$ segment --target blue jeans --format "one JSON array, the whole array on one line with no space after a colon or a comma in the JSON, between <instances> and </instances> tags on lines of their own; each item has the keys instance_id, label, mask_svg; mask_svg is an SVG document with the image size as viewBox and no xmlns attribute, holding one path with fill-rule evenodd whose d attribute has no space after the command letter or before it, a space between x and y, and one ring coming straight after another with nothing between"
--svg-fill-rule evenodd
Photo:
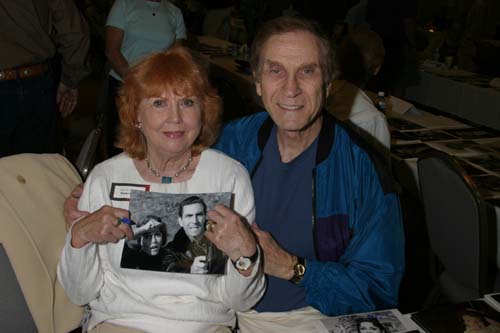
<instances>
[{"instance_id":1,"label":"blue jeans","mask_svg":"<svg viewBox=\"0 0 500 333\"><path fill-rule=\"evenodd\" d=\"M55 102L56 91L55 84L50 70L42 75L26 79L20 79L4 81L0 81L0 157L22 153L52 153L57 152L56 113L56 100Z\"/></svg>"}]
</instances>

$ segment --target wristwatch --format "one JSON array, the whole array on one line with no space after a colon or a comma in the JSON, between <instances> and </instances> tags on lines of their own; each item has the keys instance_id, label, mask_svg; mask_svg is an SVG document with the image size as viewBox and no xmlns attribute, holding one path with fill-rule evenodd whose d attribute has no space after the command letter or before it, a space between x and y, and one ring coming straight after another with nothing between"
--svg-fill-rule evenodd
<instances>
[{"instance_id":1,"label":"wristwatch","mask_svg":"<svg viewBox=\"0 0 500 333\"><path fill-rule=\"evenodd\" d=\"M257 248L255 252L252 256L248 257L244 256L240 256L236 261L232 261L235 268L242 271L246 271L257 261L258 257L258 252Z\"/></svg>"},{"instance_id":2,"label":"wristwatch","mask_svg":"<svg viewBox=\"0 0 500 333\"><path fill-rule=\"evenodd\" d=\"M293 275L291 279L289 281L295 284L299 284L302 280L305 274L306 270L306 263L305 259L297 256L297 262L294 264L293 269Z\"/></svg>"}]
</instances>

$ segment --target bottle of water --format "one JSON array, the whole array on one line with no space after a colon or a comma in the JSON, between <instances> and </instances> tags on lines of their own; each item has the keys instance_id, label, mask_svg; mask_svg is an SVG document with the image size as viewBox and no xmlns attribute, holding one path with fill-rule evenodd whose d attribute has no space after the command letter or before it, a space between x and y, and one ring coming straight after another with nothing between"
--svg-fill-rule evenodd
<instances>
[{"instance_id":1,"label":"bottle of water","mask_svg":"<svg viewBox=\"0 0 500 333\"><path fill-rule=\"evenodd\" d=\"M378 110L385 114L387 108L387 104L386 100L385 93L384 91L379 91L377 95L377 97L375 101L375 105Z\"/></svg>"}]
</instances>

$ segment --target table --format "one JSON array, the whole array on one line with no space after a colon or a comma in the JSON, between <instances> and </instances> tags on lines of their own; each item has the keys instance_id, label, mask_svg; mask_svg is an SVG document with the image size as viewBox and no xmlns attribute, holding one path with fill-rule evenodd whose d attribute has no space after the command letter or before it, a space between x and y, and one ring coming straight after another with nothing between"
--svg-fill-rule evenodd
<instances>
[{"instance_id":1,"label":"table","mask_svg":"<svg viewBox=\"0 0 500 333\"><path fill-rule=\"evenodd\" d=\"M488 79L474 74L462 71L426 70L420 70L420 81L418 85L406 88L405 99L446 112L477 124L500 130L500 91L488 86Z\"/></svg>"},{"instance_id":2,"label":"table","mask_svg":"<svg viewBox=\"0 0 500 333\"><path fill-rule=\"evenodd\" d=\"M487 131L481 128L476 128L447 117L440 116L418 109L410 107L405 113L389 113L387 118L391 128L392 141L391 146L391 154L393 158L393 174L400 184L416 198L419 198L419 186L417 165L418 157L433 149L442 151L457 158L459 162L475 182L485 201L490 204L495 211L497 218L497 265L500 269L500 226L500 133Z\"/></svg>"}]
</instances>

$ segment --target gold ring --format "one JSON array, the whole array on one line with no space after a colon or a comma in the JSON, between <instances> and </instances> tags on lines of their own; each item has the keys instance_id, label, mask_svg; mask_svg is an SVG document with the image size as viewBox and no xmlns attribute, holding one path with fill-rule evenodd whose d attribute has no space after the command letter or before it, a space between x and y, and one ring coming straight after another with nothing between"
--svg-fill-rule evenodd
<instances>
[{"instance_id":1,"label":"gold ring","mask_svg":"<svg viewBox=\"0 0 500 333\"><path fill-rule=\"evenodd\" d=\"M216 224L218 224L214 221L210 220L208 222L207 220L206 226L206 230L210 232L213 232Z\"/></svg>"}]
</instances>

